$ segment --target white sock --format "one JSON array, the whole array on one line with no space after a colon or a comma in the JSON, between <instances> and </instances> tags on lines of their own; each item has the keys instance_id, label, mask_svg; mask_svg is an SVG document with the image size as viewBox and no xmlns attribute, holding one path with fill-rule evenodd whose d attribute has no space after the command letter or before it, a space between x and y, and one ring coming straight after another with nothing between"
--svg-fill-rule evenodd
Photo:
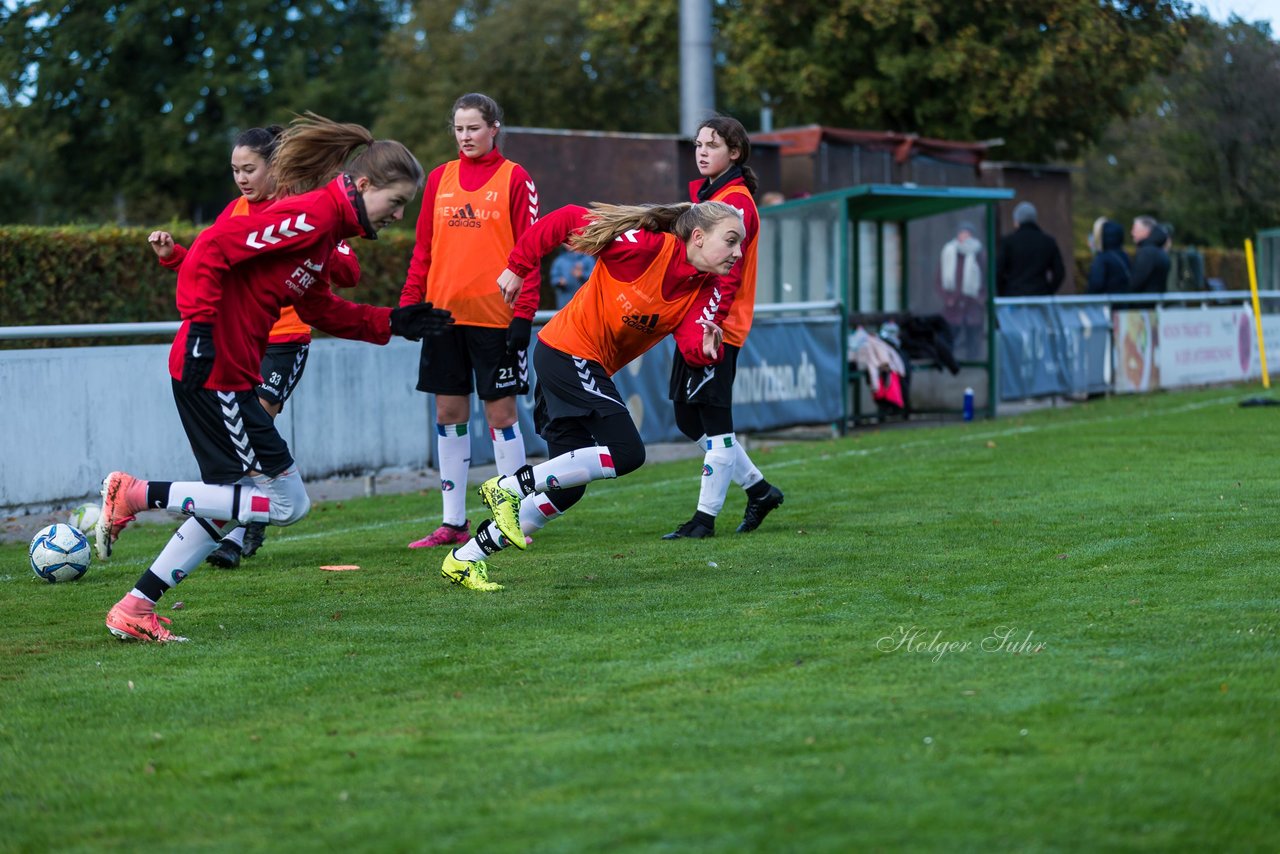
<instances>
[{"instance_id":1,"label":"white sock","mask_svg":"<svg viewBox=\"0 0 1280 854\"><path fill-rule=\"evenodd\" d=\"M270 497L250 481L229 485L208 484L201 482L170 482L167 500L163 507L155 507L174 513L220 521L237 520L241 523L269 521Z\"/></svg>"},{"instance_id":2,"label":"white sock","mask_svg":"<svg viewBox=\"0 0 1280 854\"><path fill-rule=\"evenodd\" d=\"M711 516L717 516L722 508L735 466L737 445L733 433L708 436L704 446L706 448L699 499L697 509Z\"/></svg>"},{"instance_id":3,"label":"white sock","mask_svg":"<svg viewBox=\"0 0 1280 854\"><path fill-rule=\"evenodd\" d=\"M519 424L518 422L509 427L503 428L490 428L496 466L499 475L512 475L517 470L526 464L526 452Z\"/></svg>"},{"instance_id":4,"label":"white sock","mask_svg":"<svg viewBox=\"0 0 1280 854\"><path fill-rule=\"evenodd\" d=\"M502 535L492 520L486 519L477 526L476 533L468 542L453 550L454 557L460 560L469 561L481 561L513 545L506 537Z\"/></svg>"},{"instance_id":5,"label":"white sock","mask_svg":"<svg viewBox=\"0 0 1280 854\"><path fill-rule=\"evenodd\" d=\"M223 539L223 542L233 542L239 546L243 546L246 529L243 525L228 533Z\"/></svg>"},{"instance_id":6,"label":"white sock","mask_svg":"<svg viewBox=\"0 0 1280 854\"><path fill-rule=\"evenodd\" d=\"M522 533L529 537L540 530L552 519L562 514L546 495L535 493L524 498L521 502L519 515Z\"/></svg>"},{"instance_id":7,"label":"white sock","mask_svg":"<svg viewBox=\"0 0 1280 854\"><path fill-rule=\"evenodd\" d=\"M617 477L608 446L592 446L571 451L532 467L534 488L537 493L544 493L550 490L580 486L596 480ZM500 479L499 485L520 495L524 492L514 474Z\"/></svg>"},{"instance_id":8,"label":"white sock","mask_svg":"<svg viewBox=\"0 0 1280 854\"><path fill-rule=\"evenodd\" d=\"M735 438L734 442L735 456L735 462L733 468L733 482L746 489L763 480L763 475L748 456L741 443Z\"/></svg>"},{"instance_id":9,"label":"white sock","mask_svg":"<svg viewBox=\"0 0 1280 854\"><path fill-rule=\"evenodd\" d=\"M528 537L540 530L552 519L562 514L545 495L535 493L524 497L521 502L519 516L522 533ZM454 550L454 556L461 560L484 560L488 555L483 548L480 535L484 525L483 521L477 528L477 535L463 545ZM496 542L507 543L506 539L497 533L496 526L492 526L489 531L496 536Z\"/></svg>"},{"instance_id":10,"label":"white sock","mask_svg":"<svg viewBox=\"0 0 1280 854\"><path fill-rule=\"evenodd\" d=\"M437 424L437 441L443 510L443 522L460 527L466 522L466 492L471 453L471 443L466 423L453 425Z\"/></svg>"},{"instance_id":11,"label":"white sock","mask_svg":"<svg viewBox=\"0 0 1280 854\"><path fill-rule=\"evenodd\" d=\"M187 577L218 546L223 530L207 519L193 517L185 520L150 566L148 572L160 580L167 589L176 585ZM130 595L152 602L135 587Z\"/></svg>"},{"instance_id":12,"label":"white sock","mask_svg":"<svg viewBox=\"0 0 1280 854\"><path fill-rule=\"evenodd\" d=\"M466 561L482 561L486 559L487 555L478 543L477 539L473 537L464 544L454 549L453 553L456 559Z\"/></svg>"}]
</instances>

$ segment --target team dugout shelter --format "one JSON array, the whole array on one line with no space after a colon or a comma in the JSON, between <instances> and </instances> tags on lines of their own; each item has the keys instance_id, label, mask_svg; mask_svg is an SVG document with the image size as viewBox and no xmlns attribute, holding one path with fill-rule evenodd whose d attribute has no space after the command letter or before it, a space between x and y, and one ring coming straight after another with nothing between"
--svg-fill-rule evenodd
<instances>
[{"instance_id":1,"label":"team dugout shelter","mask_svg":"<svg viewBox=\"0 0 1280 854\"><path fill-rule=\"evenodd\" d=\"M1013 189L964 186L922 186L890 184L862 184L761 207L761 233L758 251L757 304L835 301L846 307L849 331L861 326L874 335L888 319L903 326L910 317L942 315L941 257L944 245L955 237L962 223L971 226L984 248L981 272L985 284L979 334L955 355L961 371L954 375L929 362L913 363L910 382L911 412L954 413L962 411L965 388L975 389L975 409L993 418L997 396L994 296L997 205L1013 198ZM846 409L855 423L863 413L874 409L864 377L850 366L851 353L843 361L850 398Z\"/></svg>"}]
</instances>

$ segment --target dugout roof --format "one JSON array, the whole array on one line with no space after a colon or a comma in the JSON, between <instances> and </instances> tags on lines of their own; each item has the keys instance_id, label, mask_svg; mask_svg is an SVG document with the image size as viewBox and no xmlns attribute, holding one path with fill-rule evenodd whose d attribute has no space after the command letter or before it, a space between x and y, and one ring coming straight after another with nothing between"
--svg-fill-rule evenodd
<instances>
[{"instance_id":1,"label":"dugout roof","mask_svg":"<svg viewBox=\"0 0 1280 854\"><path fill-rule=\"evenodd\" d=\"M787 201L780 205L763 208L761 214L774 215L799 211L808 205L824 205L843 200L848 219L881 222L903 222L1012 199L1015 191L1006 188L962 187L925 187L905 185L865 184Z\"/></svg>"}]
</instances>

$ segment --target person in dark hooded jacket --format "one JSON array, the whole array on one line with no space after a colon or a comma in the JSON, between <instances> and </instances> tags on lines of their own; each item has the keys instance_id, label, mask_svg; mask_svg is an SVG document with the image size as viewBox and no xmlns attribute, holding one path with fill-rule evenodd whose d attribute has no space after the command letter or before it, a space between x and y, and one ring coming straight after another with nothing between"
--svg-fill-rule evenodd
<instances>
[{"instance_id":1,"label":"person in dark hooded jacket","mask_svg":"<svg viewBox=\"0 0 1280 854\"><path fill-rule=\"evenodd\" d=\"M1088 282L1088 290L1089 294L1120 293L1129 292L1131 269L1130 259L1123 249L1124 236L1122 226L1118 223L1108 220L1101 225L1101 246L1095 255L1089 271Z\"/></svg>"},{"instance_id":2,"label":"person in dark hooded jacket","mask_svg":"<svg viewBox=\"0 0 1280 854\"><path fill-rule=\"evenodd\" d=\"M1162 293L1166 291L1170 264L1169 256L1164 246L1168 239L1167 235L1154 218L1147 216L1138 216L1133 222L1131 233L1137 248L1135 254L1129 290L1133 293Z\"/></svg>"},{"instance_id":3,"label":"person in dark hooded jacket","mask_svg":"<svg viewBox=\"0 0 1280 854\"><path fill-rule=\"evenodd\" d=\"M997 293L1001 296L1047 296L1057 292L1064 280L1065 271L1059 247L1053 237L1041 230L1037 221L1037 210L1033 204L1023 201L1014 208L1012 217L1017 230L1001 239L997 254Z\"/></svg>"}]
</instances>

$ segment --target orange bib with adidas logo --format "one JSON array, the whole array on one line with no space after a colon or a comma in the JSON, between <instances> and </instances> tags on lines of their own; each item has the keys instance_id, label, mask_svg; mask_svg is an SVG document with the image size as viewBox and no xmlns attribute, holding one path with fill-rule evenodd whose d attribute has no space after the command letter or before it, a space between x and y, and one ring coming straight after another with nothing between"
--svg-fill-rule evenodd
<instances>
[{"instance_id":1,"label":"orange bib with adidas logo","mask_svg":"<svg viewBox=\"0 0 1280 854\"><path fill-rule=\"evenodd\" d=\"M510 214L510 182L515 163L506 161L482 187L472 191L463 189L459 177L459 161L452 161L445 166L435 198L430 268L427 281L426 299L451 311L457 324L505 329L511 321L512 311L505 303L497 286L498 277L505 270L509 253L515 244Z\"/></svg>"},{"instance_id":2,"label":"orange bib with adidas logo","mask_svg":"<svg viewBox=\"0 0 1280 854\"><path fill-rule=\"evenodd\" d=\"M758 239L759 233L752 235L743 248L743 256L740 262L740 285L729 312L723 323L724 342L733 346L743 347L753 321L756 285ZM737 207L749 206L754 209L755 205L750 192L744 185L732 184L712 196L713 201L724 201ZM738 195L742 197L736 204L727 197Z\"/></svg>"},{"instance_id":3,"label":"orange bib with adidas logo","mask_svg":"<svg viewBox=\"0 0 1280 854\"><path fill-rule=\"evenodd\" d=\"M604 261L597 263L591 276L566 307L559 310L539 334L539 340L562 352L599 363L610 376L654 346L673 330L686 315L699 293L696 289L669 302L662 295L662 286L666 271L681 243L675 235L667 234L662 247L644 273L632 281L623 281L611 275Z\"/></svg>"}]
</instances>

